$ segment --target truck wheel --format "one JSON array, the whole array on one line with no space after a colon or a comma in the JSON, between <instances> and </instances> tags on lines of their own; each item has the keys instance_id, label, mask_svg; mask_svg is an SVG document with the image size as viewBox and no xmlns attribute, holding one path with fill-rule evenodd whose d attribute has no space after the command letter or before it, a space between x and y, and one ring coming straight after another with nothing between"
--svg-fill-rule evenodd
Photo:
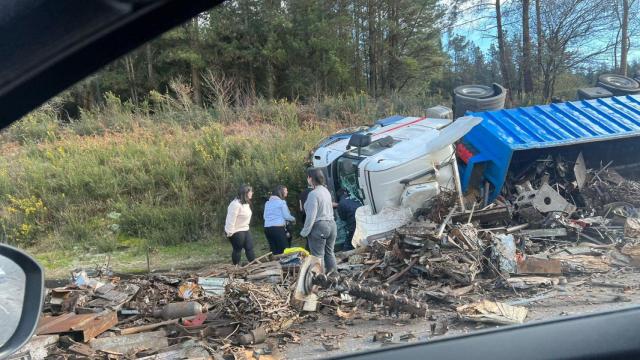
<instances>
[{"instance_id":1,"label":"truck wheel","mask_svg":"<svg viewBox=\"0 0 640 360\"><path fill-rule=\"evenodd\" d=\"M610 91L615 95L619 95L634 94L640 92L640 84L635 80L631 78L621 75L615 74L603 74L598 77L598 85Z\"/></svg>"},{"instance_id":2,"label":"truck wheel","mask_svg":"<svg viewBox=\"0 0 640 360\"><path fill-rule=\"evenodd\" d=\"M506 93L507 90L498 84L493 84L492 88L486 86L482 86L491 89L491 96L483 98L477 98L461 95L457 93L454 96L454 100L453 104L454 108L454 119L463 116L467 111L476 112L498 110L504 108Z\"/></svg>"},{"instance_id":3,"label":"truck wheel","mask_svg":"<svg viewBox=\"0 0 640 360\"><path fill-rule=\"evenodd\" d=\"M457 87L452 91L455 93L453 94L476 99L481 99L490 97L494 95L494 91L491 87L482 85L463 85Z\"/></svg>"}]
</instances>

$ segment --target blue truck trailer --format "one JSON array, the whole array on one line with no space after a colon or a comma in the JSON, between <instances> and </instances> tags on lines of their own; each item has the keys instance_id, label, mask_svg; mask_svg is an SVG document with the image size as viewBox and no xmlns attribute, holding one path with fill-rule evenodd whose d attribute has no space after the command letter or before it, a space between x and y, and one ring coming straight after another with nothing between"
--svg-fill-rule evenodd
<instances>
[{"instance_id":1,"label":"blue truck trailer","mask_svg":"<svg viewBox=\"0 0 640 360\"><path fill-rule=\"evenodd\" d=\"M488 189L487 200L492 201L499 196L508 177L545 155L554 154L561 154L568 159L575 160L581 151L591 168L610 161L615 166L632 168L640 162L640 95L629 95L589 100L585 100L483 112L467 113L467 115L482 118L482 122L465 135L456 147L463 193L473 188L483 190Z\"/></svg>"}]
</instances>

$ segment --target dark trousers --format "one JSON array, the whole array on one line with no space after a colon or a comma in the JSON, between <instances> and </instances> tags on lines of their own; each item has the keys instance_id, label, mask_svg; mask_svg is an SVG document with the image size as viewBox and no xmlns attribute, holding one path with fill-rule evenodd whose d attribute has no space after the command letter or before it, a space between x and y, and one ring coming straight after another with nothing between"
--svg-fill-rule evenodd
<instances>
[{"instance_id":1,"label":"dark trousers","mask_svg":"<svg viewBox=\"0 0 640 360\"><path fill-rule=\"evenodd\" d=\"M271 252L275 255L282 254L288 245L288 239L286 235L286 230L284 226L276 226L272 227L265 227L264 231L270 247Z\"/></svg>"},{"instance_id":2,"label":"dark trousers","mask_svg":"<svg viewBox=\"0 0 640 360\"><path fill-rule=\"evenodd\" d=\"M241 231L233 234L229 239L232 245L232 263L235 265L239 264L240 262L242 251L244 248L246 257L249 262L253 261L255 257L253 246L253 240L251 235L249 231Z\"/></svg>"},{"instance_id":3,"label":"dark trousers","mask_svg":"<svg viewBox=\"0 0 640 360\"><path fill-rule=\"evenodd\" d=\"M343 249L341 250L346 251L353 250L354 248L352 244L352 240L355 232L355 227L351 228L352 227L349 227L345 230L347 230L347 235L346 240L343 246Z\"/></svg>"}]
</instances>

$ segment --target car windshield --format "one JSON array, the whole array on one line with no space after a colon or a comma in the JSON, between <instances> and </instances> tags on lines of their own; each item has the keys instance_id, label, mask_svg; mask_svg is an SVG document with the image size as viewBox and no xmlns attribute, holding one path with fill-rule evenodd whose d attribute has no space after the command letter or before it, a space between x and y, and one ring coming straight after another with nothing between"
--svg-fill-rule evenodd
<instances>
[{"instance_id":1,"label":"car windshield","mask_svg":"<svg viewBox=\"0 0 640 360\"><path fill-rule=\"evenodd\" d=\"M273 1L234 0L200 14L121 57L39 106L0 134L0 241L25 249L45 267L48 293L33 348L54 358L85 357L185 358L194 357L313 359L470 333L475 331L606 310L640 303L640 171L640 1L555 0L491 1L411 0ZM416 148L405 162L393 132L401 128L408 139L415 133L405 128L424 118L458 125L465 114L483 119L453 145ZM372 144L359 148L345 146L351 133L376 130ZM395 159L380 164L375 155L391 147ZM0 313L11 310L0 301Z\"/></svg>"}]
</instances>

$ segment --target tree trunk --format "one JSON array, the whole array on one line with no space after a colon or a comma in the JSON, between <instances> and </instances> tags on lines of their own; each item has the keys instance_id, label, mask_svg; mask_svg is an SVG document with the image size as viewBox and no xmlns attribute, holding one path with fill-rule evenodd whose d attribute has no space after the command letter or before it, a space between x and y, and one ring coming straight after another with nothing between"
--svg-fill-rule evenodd
<instances>
[{"instance_id":1,"label":"tree trunk","mask_svg":"<svg viewBox=\"0 0 640 360\"><path fill-rule=\"evenodd\" d=\"M265 79L266 81L266 91L267 99L273 99L275 95L274 75L274 71L272 62L268 59L266 61Z\"/></svg>"},{"instance_id":2,"label":"tree trunk","mask_svg":"<svg viewBox=\"0 0 640 360\"><path fill-rule=\"evenodd\" d=\"M537 65L538 73L542 72L543 62L543 50L544 36L542 30L542 25L540 3L541 0L535 0L536 22L537 51Z\"/></svg>"},{"instance_id":3,"label":"tree trunk","mask_svg":"<svg viewBox=\"0 0 640 360\"><path fill-rule=\"evenodd\" d=\"M355 65L354 68L354 87L357 93L361 88L360 84L361 72L360 44L360 28L361 26L359 8L360 10L360 5L358 0L355 0L354 13L353 12L354 36L354 49L353 60Z\"/></svg>"},{"instance_id":4,"label":"tree trunk","mask_svg":"<svg viewBox=\"0 0 640 360\"><path fill-rule=\"evenodd\" d=\"M628 27L629 23L629 0L623 0L623 10L621 36L621 46L620 69L620 74L627 76L627 58L629 47Z\"/></svg>"},{"instance_id":5,"label":"tree trunk","mask_svg":"<svg viewBox=\"0 0 640 360\"><path fill-rule=\"evenodd\" d=\"M133 62L130 55L126 55L128 56L124 56L124 63L127 75L130 90L131 100L134 104L138 104L138 100L136 83L134 67L133 66Z\"/></svg>"},{"instance_id":6,"label":"tree trunk","mask_svg":"<svg viewBox=\"0 0 640 360\"><path fill-rule=\"evenodd\" d=\"M378 69L377 70L378 78L377 82L380 90L379 94L384 95L385 89L386 73L384 65L384 48L385 44L384 39L384 26L381 9L380 10L381 5L379 3L378 5L376 13L377 18L376 23L376 49L378 50L378 54L376 56Z\"/></svg>"},{"instance_id":7,"label":"tree trunk","mask_svg":"<svg viewBox=\"0 0 640 360\"><path fill-rule=\"evenodd\" d=\"M620 69L618 59L618 50L620 41L620 37L621 29L619 28L617 32L613 50L614 51L613 55L614 55L613 61L614 60L613 68L616 69Z\"/></svg>"},{"instance_id":8,"label":"tree trunk","mask_svg":"<svg viewBox=\"0 0 640 360\"><path fill-rule=\"evenodd\" d=\"M191 64L191 73L193 93L193 97L194 103L198 105L202 105L202 98L201 87L200 74L199 70L195 64Z\"/></svg>"},{"instance_id":9,"label":"tree trunk","mask_svg":"<svg viewBox=\"0 0 640 360\"><path fill-rule=\"evenodd\" d=\"M145 44L145 51L147 66L147 74L149 86L149 88L154 89L158 88L157 87L155 75L153 67L153 62L152 51L150 43Z\"/></svg>"},{"instance_id":10,"label":"tree trunk","mask_svg":"<svg viewBox=\"0 0 640 360\"><path fill-rule=\"evenodd\" d=\"M373 0L368 0L367 5L367 11L368 19L367 23L368 27L368 47L369 77L368 81L369 85L369 92L371 96L376 97L377 95L377 71L376 50L375 43L376 39L375 26L375 16L374 11Z\"/></svg>"},{"instance_id":11,"label":"tree trunk","mask_svg":"<svg viewBox=\"0 0 640 360\"><path fill-rule=\"evenodd\" d=\"M194 103L198 105L202 105L202 91L200 75L200 69L199 65L196 61L192 61L190 65L191 69L191 73L193 93L193 97ZM196 17L191 20L190 39L193 51L197 53L199 50L199 36L198 17Z\"/></svg>"},{"instance_id":12,"label":"tree trunk","mask_svg":"<svg viewBox=\"0 0 640 360\"><path fill-rule=\"evenodd\" d=\"M533 84L531 64L531 42L529 30L529 16L530 0L522 0L522 30L523 52L523 62L522 66L523 68L523 77L524 93L529 94L533 92Z\"/></svg>"},{"instance_id":13,"label":"tree trunk","mask_svg":"<svg viewBox=\"0 0 640 360\"><path fill-rule=\"evenodd\" d=\"M511 99L511 95L512 89L508 68L504 36L502 22L502 18L500 0L496 0L495 4L497 29L498 44L502 77L505 86L508 90L507 99Z\"/></svg>"},{"instance_id":14,"label":"tree trunk","mask_svg":"<svg viewBox=\"0 0 640 360\"><path fill-rule=\"evenodd\" d=\"M398 47L399 45L399 36L398 32L400 27L398 15L398 7L397 0L390 0L389 13L390 26L389 33L388 56L389 55L386 78L387 76L388 87L391 93L392 93L398 89L397 76L396 71L399 65Z\"/></svg>"}]
</instances>

